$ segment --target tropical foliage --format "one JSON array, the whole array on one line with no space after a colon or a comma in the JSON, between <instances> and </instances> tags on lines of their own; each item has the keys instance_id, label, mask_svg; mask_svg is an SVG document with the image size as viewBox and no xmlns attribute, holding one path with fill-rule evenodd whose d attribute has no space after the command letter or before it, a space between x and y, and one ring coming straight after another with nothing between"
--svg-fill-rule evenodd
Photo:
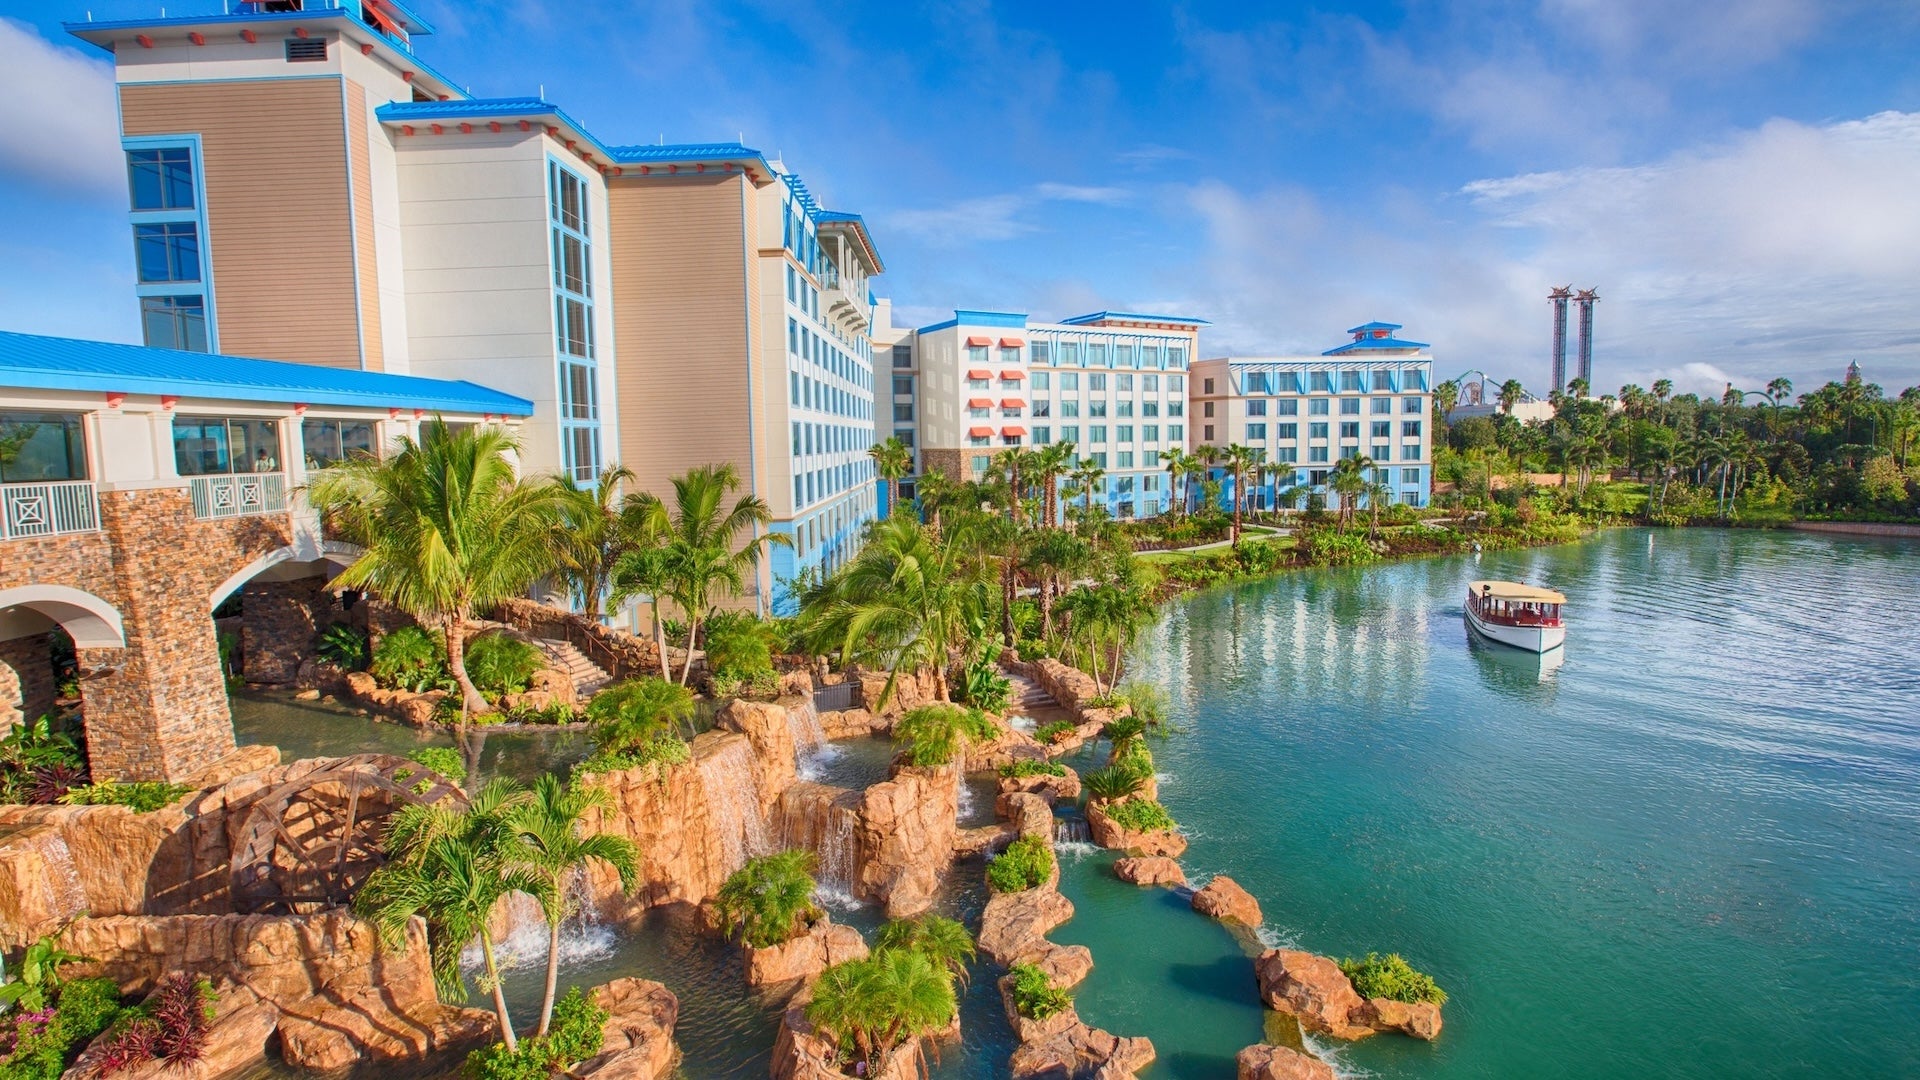
<instances>
[{"instance_id":1,"label":"tropical foliage","mask_svg":"<svg viewBox=\"0 0 1920 1080\"><path fill-rule=\"evenodd\" d=\"M976 945L971 935L960 922L943 916L927 914L909 918L892 920L882 926L876 936L874 950L902 949L919 951L950 972L963 985L967 979L967 966L976 956Z\"/></svg>"},{"instance_id":2,"label":"tropical foliage","mask_svg":"<svg viewBox=\"0 0 1920 1080\"><path fill-rule=\"evenodd\" d=\"M1008 778L1020 778L1040 775L1065 777L1068 770L1062 763L1032 759L1023 759L1001 765L998 770L999 775Z\"/></svg>"},{"instance_id":3,"label":"tropical foliage","mask_svg":"<svg viewBox=\"0 0 1920 1080\"><path fill-rule=\"evenodd\" d=\"M737 935L750 947L763 948L781 944L802 931L821 914L811 898L816 884L811 875L814 856L806 850L793 849L749 860L743 868L729 876L717 894L716 907L722 924L728 934Z\"/></svg>"},{"instance_id":4,"label":"tropical foliage","mask_svg":"<svg viewBox=\"0 0 1920 1080\"><path fill-rule=\"evenodd\" d=\"M1054 985L1050 975L1033 963L1017 963L1009 969L1011 995L1016 1009L1022 1017L1035 1020L1044 1020L1072 1006L1073 998L1071 993Z\"/></svg>"},{"instance_id":5,"label":"tropical foliage","mask_svg":"<svg viewBox=\"0 0 1920 1080\"><path fill-rule=\"evenodd\" d=\"M521 1039L517 1046L510 1048L504 1043L497 1043L472 1051L464 1062L463 1075L470 1080L548 1080L564 1073L568 1066L595 1056L602 1048L608 1011L594 1004L576 985L553 1006L551 1028L544 1034Z\"/></svg>"},{"instance_id":6,"label":"tropical foliage","mask_svg":"<svg viewBox=\"0 0 1920 1080\"><path fill-rule=\"evenodd\" d=\"M89 978L60 983L37 1008L20 1007L0 1017L0 1080L58 1080L81 1050L123 1014L118 985L109 978Z\"/></svg>"},{"instance_id":7,"label":"tropical foliage","mask_svg":"<svg viewBox=\"0 0 1920 1080\"><path fill-rule=\"evenodd\" d=\"M87 778L87 761L76 738L65 730L63 723L49 715L35 720L14 725L0 740L0 802L42 804L58 802L75 787L84 784Z\"/></svg>"},{"instance_id":8,"label":"tropical foliage","mask_svg":"<svg viewBox=\"0 0 1920 1080\"><path fill-rule=\"evenodd\" d=\"M150 1062L162 1062L168 1071L183 1072L202 1060L207 1048L217 1000L210 980L176 972L162 977L149 1001L124 1013L101 1052L97 1063L98 1075L106 1078Z\"/></svg>"},{"instance_id":9,"label":"tropical foliage","mask_svg":"<svg viewBox=\"0 0 1920 1080\"><path fill-rule=\"evenodd\" d=\"M930 954L914 948L877 949L869 958L830 966L814 984L805 1015L817 1030L831 1038L844 1056L858 1059L865 1076L877 1075L893 1053L909 1040L947 1029L958 1008L952 973Z\"/></svg>"},{"instance_id":10,"label":"tropical foliage","mask_svg":"<svg viewBox=\"0 0 1920 1080\"><path fill-rule=\"evenodd\" d=\"M1160 803L1155 800L1133 796L1102 808L1106 815L1124 829L1133 832L1173 831L1178 828L1177 823Z\"/></svg>"},{"instance_id":11,"label":"tropical foliage","mask_svg":"<svg viewBox=\"0 0 1920 1080\"><path fill-rule=\"evenodd\" d=\"M1054 855L1050 846L1037 837L1023 836L1010 843L1006 849L988 862L986 870L987 883L994 892L1007 893L1024 891L1044 884L1051 876L1054 866Z\"/></svg>"},{"instance_id":12,"label":"tropical foliage","mask_svg":"<svg viewBox=\"0 0 1920 1080\"><path fill-rule=\"evenodd\" d=\"M39 1012L56 999L63 983L62 969L74 963L87 962L88 958L66 951L57 944L54 935L45 935L31 943L24 951L16 968L13 981L0 986L0 1007L17 1008L26 1012Z\"/></svg>"},{"instance_id":13,"label":"tropical foliage","mask_svg":"<svg viewBox=\"0 0 1920 1080\"><path fill-rule=\"evenodd\" d=\"M494 632L477 636L467 645L466 668L472 682L490 702L504 695L521 693L527 690L534 674L544 665L544 656L536 647L509 634Z\"/></svg>"},{"instance_id":14,"label":"tropical foliage","mask_svg":"<svg viewBox=\"0 0 1920 1080\"><path fill-rule=\"evenodd\" d=\"M609 834L584 832L583 821L589 810L610 810L613 801L604 789L567 782L549 773L536 780L530 799L511 812L511 825L519 832L524 850L521 860L530 872L544 879L544 888L538 895L549 929L547 967L537 1036L547 1036L554 1011L560 953L561 929L566 919L577 912L577 901L568 887L571 876L597 861L616 871L624 891L631 892L638 880L639 850L630 839Z\"/></svg>"},{"instance_id":15,"label":"tropical foliage","mask_svg":"<svg viewBox=\"0 0 1920 1080\"><path fill-rule=\"evenodd\" d=\"M1351 958L1340 960L1339 966L1352 982L1356 991L1364 998L1380 998L1411 1003L1445 1004L1448 995L1428 976L1416 970L1398 954L1381 955L1370 952L1365 958L1356 960Z\"/></svg>"},{"instance_id":16,"label":"tropical foliage","mask_svg":"<svg viewBox=\"0 0 1920 1080\"><path fill-rule=\"evenodd\" d=\"M455 685L446 667L445 650L438 634L432 634L417 626L408 625L385 634L374 648L369 670L377 682L384 687L418 693L439 689L449 689Z\"/></svg>"},{"instance_id":17,"label":"tropical foliage","mask_svg":"<svg viewBox=\"0 0 1920 1080\"><path fill-rule=\"evenodd\" d=\"M149 813L168 807L194 790L190 786L160 781L143 781L129 782L100 781L72 787L60 797L60 802L75 805L123 805L138 813Z\"/></svg>"},{"instance_id":18,"label":"tropical foliage","mask_svg":"<svg viewBox=\"0 0 1920 1080\"><path fill-rule=\"evenodd\" d=\"M366 633L354 627L343 623L332 623L321 631L316 640L316 655L321 662L331 664L345 671L358 671L366 668L371 656Z\"/></svg>"},{"instance_id":19,"label":"tropical foliage","mask_svg":"<svg viewBox=\"0 0 1920 1080\"><path fill-rule=\"evenodd\" d=\"M968 746L981 743L992 738L996 731L992 723L977 709L950 704L930 704L910 711L894 724L893 739L908 744L908 762L917 767L941 767L964 757Z\"/></svg>"}]
</instances>

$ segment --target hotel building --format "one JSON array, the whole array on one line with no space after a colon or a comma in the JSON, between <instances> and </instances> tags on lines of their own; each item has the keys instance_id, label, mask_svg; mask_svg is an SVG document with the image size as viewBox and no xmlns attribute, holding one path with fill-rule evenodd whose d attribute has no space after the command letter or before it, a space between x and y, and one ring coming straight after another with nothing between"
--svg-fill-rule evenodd
<instances>
[{"instance_id":1,"label":"hotel building","mask_svg":"<svg viewBox=\"0 0 1920 1080\"><path fill-rule=\"evenodd\" d=\"M1152 516L1170 507L1171 485L1162 457L1188 446L1188 370L1204 320L1180 316L1101 312L1041 324L1020 313L956 310L952 319L907 332L883 329L893 365L893 431L916 448L916 474L936 470L961 480L978 480L989 470L994 455L1010 447L1073 443L1079 456L1107 470L1098 495L1116 518Z\"/></svg>"},{"instance_id":2,"label":"hotel building","mask_svg":"<svg viewBox=\"0 0 1920 1080\"><path fill-rule=\"evenodd\" d=\"M1336 460L1364 455L1375 462L1374 480L1391 488L1396 502L1426 506L1431 488L1431 356L1428 345L1395 337L1399 324L1371 322L1351 329L1352 341L1317 356L1207 359L1192 365L1194 447L1244 445L1264 450L1266 461L1295 468L1293 474L1270 473L1249 484L1255 509L1275 508L1276 493L1300 484L1325 498L1327 480ZM1293 506L1304 507L1306 496L1299 497Z\"/></svg>"},{"instance_id":3,"label":"hotel building","mask_svg":"<svg viewBox=\"0 0 1920 1080\"><path fill-rule=\"evenodd\" d=\"M476 381L534 403L521 431L525 468L588 482L613 463L634 469L641 489L666 492L668 478L704 464L730 462L795 542L762 568L751 603L778 607L776 582L844 558L860 524L875 513L868 449L874 432L869 278L883 269L861 218L820 208L799 178L755 150L736 144L609 145L540 98L473 99L414 53L433 27L399 0L240 0L222 14L68 24L69 32L113 54L129 177L138 302L147 344L361 370Z\"/></svg>"}]
</instances>

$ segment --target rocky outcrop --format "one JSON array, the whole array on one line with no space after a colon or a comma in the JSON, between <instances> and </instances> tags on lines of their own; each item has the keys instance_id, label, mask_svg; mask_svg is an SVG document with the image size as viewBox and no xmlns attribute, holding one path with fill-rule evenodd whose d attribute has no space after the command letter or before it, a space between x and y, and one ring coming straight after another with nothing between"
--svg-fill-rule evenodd
<instances>
[{"instance_id":1,"label":"rocky outcrop","mask_svg":"<svg viewBox=\"0 0 1920 1080\"><path fill-rule=\"evenodd\" d=\"M1128 830L1115 821L1098 804L1090 804L1086 811L1093 842L1104 848L1125 851L1134 856L1160 856L1176 858L1186 850L1187 840L1181 833L1166 830L1138 831Z\"/></svg>"},{"instance_id":2,"label":"rocky outcrop","mask_svg":"<svg viewBox=\"0 0 1920 1080\"><path fill-rule=\"evenodd\" d=\"M869 787L862 799L860 815L860 864L857 894L885 904L888 916L895 918L918 914L930 908L953 858L961 774L956 767L925 768L901 766L890 780Z\"/></svg>"},{"instance_id":3,"label":"rocky outcrop","mask_svg":"<svg viewBox=\"0 0 1920 1080\"><path fill-rule=\"evenodd\" d=\"M391 690L379 687L371 674L364 672L353 672L346 676L346 693L349 700L371 711L416 727L428 727L434 724L434 715L440 701L447 696L445 691L436 690L418 693L402 690Z\"/></svg>"},{"instance_id":4,"label":"rocky outcrop","mask_svg":"<svg viewBox=\"0 0 1920 1080\"><path fill-rule=\"evenodd\" d=\"M1159 885L1181 886L1188 882L1178 862L1171 858L1160 856L1142 856L1117 859L1113 865L1114 874L1121 880L1142 886Z\"/></svg>"},{"instance_id":5,"label":"rocky outcrop","mask_svg":"<svg viewBox=\"0 0 1920 1080\"><path fill-rule=\"evenodd\" d=\"M830 965L867 958L869 950L860 932L852 927L833 924L824 917L805 933L781 944L764 948L746 947L746 982L752 986L810 983Z\"/></svg>"},{"instance_id":6,"label":"rocky outcrop","mask_svg":"<svg viewBox=\"0 0 1920 1080\"><path fill-rule=\"evenodd\" d=\"M1206 886L1195 893L1191 902L1194 911L1214 919L1238 923L1246 927L1258 927L1264 920L1257 900L1243 888L1226 875L1216 875Z\"/></svg>"},{"instance_id":7,"label":"rocky outcrop","mask_svg":"<svg viewBox=\"0 0 1920 1080\"><path fill-rule=\"evenodd\" d=\"M602 1050L597 1056L575 1065L569 1074L577 1078L593 1077L597 1080L666 1080L680 1054L672 1036L678 1015L678 999L660 983L637 978L625 978L594 988L590 999L610 1014L604 1024Z\"/></svg>"},{"instance_id":8,"label":"rocky outcrop","mask_svg":"<svg viewBox=\"0 0 1920 1080\"><path fill-rule=\"evenodd\" d=\"M967 748L966 767L969 772L994 769L1022 760L1044 760L1047 753L1030 735L1011 726L1004 718L987 714L996 732L991 738Z\"/></svg>"},{"instance_id":9,"label":"rocky outcrop","mask_svg":"<svg viewBox=\"0 0 1920 1080\"><path fill-rule=\"evenodd\" d=\"M818 715L824 732L830 740L837 740L882 734L890 730L892 721L879 717L864 707L845 710L823 712Z\"/></svg>"},{"instance_id":10,"label":"rocky outcrop","mask_svg":"<svg viewBox=\"0 0 1920 1080\"><path fill-rule=\"evenodd\" d=\"M1018 1041L1022 1043L1034 1042L1053 1037L1080 1023L1079 1017L1073 1007L1069 1006L1043 1019L1036 1019L1020 1014L1013 993L1014 979L1012 975L1002 976L997 985L1000 989L1004 1011Z\"/></svg>"},{"instance_id":11,"label":"rocky outcrop","mask_svg":"<svg viewBox=\"0 0 1920 1080\"><path fill-rule=\"evenodd\" d=\"M1155 1060L1155 1049L1146 1037L1121 1037L1087 1025L1076 1017L1075 1022L1056 1033L1021 1045L1011 1056L1012 1076L1017 1079L1076 1080L1080 1078L1111 1080L1134 1076Z\"/></svg>"},{"instance_id":12,"label":"rocky outcrop","mask_svg":"<svg viewBox=\"0 0 1920 1080\"><path fill-rule=\"evenodd\" d=\"M1364 1038L1377 1032L1395 1031L1428 1041L1438 1036L1442 1026L1439 1006L1425 1003L1405 1003L1382 998L1362 999L1335 960L1296 950L1268 950L1255 963L1260 996L1266 1007L1296 1016L1304 1028L1344 1039Z\"/></svg>"},{"instance_id":13,"label":"rocky outcrop","mask_svg":"<svg viewBox=\"0 0 1920 1080\"><path fill-rule=\"evenodd\" d=\"M763 816L771 814L781 795L797 778L797 747L788 715L789 708L811 708L810 702L804 699L784 699L773 704L736 699L721 710L715 720L719 728L746 735L753 751L753 780L760 802L760 811Z\"/></svg>"},{"instance_id":14,"label":"rocky outcrop","mask_svg":"<svg viewBox=\"0 0 1920 1080\"><path fill-rule=\"evenodd\" d=\"M1335 1080L1336 1074L1330 1065L1310 1055L1284 1046L1256 1045L1244 1048L1236 1057L1237 1080Z\"/></svg>"},{"instance_id":15,"label":"rocky outcrop","mask_svg":"<svg viewBox=\"0 0 1920 1080\"><path fill-rule=\"evenodd\" d=\"M982 911L978 947L993 961L1003 967L1030 960L1049 944L1044 935L1071 918L1074 912L1074 905L1055 889L1037 888L1015 893L995 893Z\"/></svg>"},{"instance_id":16,"label":"rocky outcrop","mask_svg":"<svg viewBox=\"0 0 1920 1080\"><path fill-rule=\"evenodd\" d=\"M1078 774L1068 767L1062 776L1040 774L1017 777L1002 777L999 781L999 792L1003 796L1016 792L1036 794L1047 800L1050 806L1077 800L1081 792L1081 784Z\"/></svg>"},{"instance_id":17,"label":"rocky outcrop","mask_svg":"<svg viewBox=\"0 0 1920 1080\"><path fill-rule=\"evenodd\" d=\"M887 671L875 672L857 668L847 674L855 686L855 700L859 707L871 713L891 720L917 707L938 701L938 694L933 674L929 669L914 673L903 672L894 680ZM891 678L893 683L891 696L885 692Z\"/></svg>"},{"instance_id":18,"label":"rocky outcrop","mask_svg":"<svg viewBox=\"0 0 1920 1080\"><path fill-rule=\"evenodd\" d=\"M298 916L125 916L79 919L59 935L62 948L100 961L74 967L74 975L103 975L117 981L127 993L148 993L164 973L184 971L228 980L274 1008L284 1059L297 1067L326 1070L344 1067L362 1060L386 1061L417 1058L442 1049L471 1044L491 1036L495 1025L491 1013L442 1005L435 994L423 925L417 920L409 927L404 948L382 949L373 927L343 911Z\"/></svg>"},{"instance_id":19,"label":"rocky outcrop","mask_svg":"<svg viewBox=\"0 0 1920 1080\"><path fill-rule=\"evenodd\" d=\"M994 824L959 830L954 840L954 853L957 858L964 858L983 855L1003 848L1019 835L1012 824L1003 822Z\"/></svg>"},{"instance_id":20,"label":"rocky outcrop","mask_svg":"<svg viewBox=\"0 0 1920 1080\"><path fill-rule=\"evenodd\" d=\"M1044 657L1032 663L1030 670L1032 679L1064 708L1077 712L1087 707L1088 703L1098 696L1098 688L1093 678L1088 674L1052 658Z\"/></svg>"},{"instance_id":21,"label":"rocky outcrop","mask_svg":"<svg viewBox=\"0 0 1920 1080\"><path fill-rule=\"evenodd\" d=\"M1010 824L1018 836L1033 836L1052 843L1054 820L1050 801L1040 794L1023 791L1014 791L1000 795L996 802L996 812Z\"/></svg>"}]
</instances>

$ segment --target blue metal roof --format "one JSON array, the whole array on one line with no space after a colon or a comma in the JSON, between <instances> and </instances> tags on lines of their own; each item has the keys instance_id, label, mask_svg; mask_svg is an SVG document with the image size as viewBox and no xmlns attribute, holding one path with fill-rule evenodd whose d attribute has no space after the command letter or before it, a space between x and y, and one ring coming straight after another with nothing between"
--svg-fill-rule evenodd
<instances>
[{"instance_id":1,"label":"blue metal roof","mask_svg":"<svg viewBox=\"0 0 1920 1080\"><path fill-rule=\"evenodd\" d=\"M530 416L534 409L531 401L468 382L360 371L78 339L0 332L0 387L161 395L272 403L419 409L441 412Z\"/></svg>"},{"instance_id":2,"label":"blue metal roof","mask_svg":"<svg viewBox=\"0 0 1920 1080\"><path fill-rule=\"evenodd\" d=\"M1415 350L1429 348L1428 343L1413 342L1392 337L1370 338L1360 339L1326 351L1321 355L1332 356L1361 351L1396 350Z\"/></svg>"},{"instance_id":3,"label":"blue metal roof","mask_svg":"<svg viewBox=\"0 0 1920 1080\"><path fill-rule=\"evenodd\" d=\"M1394 331L1402 328L1402 324L1398 324L1376 321L1372 321L1350 329L1346 333L1353 334L1367 333L1376 330Z\"/></svg>"},{"instance_id":4,"label":"blue metal roof","mask_svg":"<svg viewBox=\"0 0 1920 1080\"><path fill-rule=\"evenodd\" d=\"M610 151L616 161L624 163L649 164L661 163L665 164L710 161L749 160L757 161L771 174L773 170L760 151L735 143L715 143L612 146Z\"/></svg>"},{"instance_id":5,"label":"blue metal roof","mask_svg":"<svg viewBox=\"0 0 1920 1080\"><path fill-rule=\"evenodd\" d=\"M1022 313L997 312L976 310L956 309L954 319L920 328L917 333L927 333L962 325L972 326L1026 329L1028 316Z\"/></svg>"},{"instance_id":6,"label":"blue metal roof","mask_svg":"<svg viewBox=\"0 0 1920 1080\"><path fill-rule=\"evenodd\" d=\"M1060 321L1062 325L1081 325L1108 320L1142 322L1158 322L1197 326L1212 325L1208 320L1172 315L1111 311L1103 311L1067 318Z\"/></svg>"},{"instance_id":7,"label":"blue metal roof","mask_svg":"<svg viewBox=\"0 0 1920 1080\"><path fill-rule=\"evenodd\" d=\"M603 157L611 160L616 153L556 106L539 98L493 98L422 102L392 102L376 108L376 117L380 122L393 124L428 123L473 119L532 118L550 118L575 133Z\"/></svg>"},{"instance_id":8,"label":"blue metal roof","mask_svg":"<svg viewBox=\"0 0 1920 1080\"><path fill-rule=\"evenodd\" d=\"M820 224L842 224L852 226L858 233L874 266L874 274L884 273L885 269L869 230L862 216L853 213L825 210L820 210L815 213L816 222Z\"/></svg>"}]
</instances>

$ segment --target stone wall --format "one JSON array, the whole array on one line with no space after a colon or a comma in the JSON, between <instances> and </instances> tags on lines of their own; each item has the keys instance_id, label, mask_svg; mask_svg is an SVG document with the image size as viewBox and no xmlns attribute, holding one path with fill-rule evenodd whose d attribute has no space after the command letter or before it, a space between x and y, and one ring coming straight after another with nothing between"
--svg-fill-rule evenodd
<instances>
[{"instance_id":1,"label":"stone wall","mask_svg":"<svg viewBox=\"0 0 1920 1080\"><path fill-rule=\"evenodd\" d=\"M653 641L617 628L604 626L579 614L524 599L509 599L496 606L492 617L533 637L569 641L616 679L659 674L659 653ZM685 650L669 650L676 677Z\"/></svg>"},{"instance_id":2,"label":"stone wall","mask_svg":"<svg viewBox=\"0 0 1920 1080\"><path fill-rule=\"evenodd\" d=\"M326 588L329 579L321 575L297 580L247 583L242 594L242 646L245 680L250 683L281 686L296 684L303 663L312 657L319 632L334 622L347 620L339 604Z\"/></svg>"},{"instance_id":3,"label":"stone wall","mask_svg":"<svg viewBox=\"0 0 1920 1080\"><path fill-rule=\"evenodd\" d=\"M48 634L34 634L0 642L0 735L17 722L36 720L53 709L57 691Z\"/></svg>"},{"instance_id":4,"label":"stone wall","mask_svg":"<svg viewBox=\"0 0 1920 1080\"><path fill-rule=\"evenodd\" d=\"M946 449L926 448L921 450L922 473L941 472L955 480L968 480L968 475L966 458L969 451L962 449Z\"/></svg>"}]
</instances>

